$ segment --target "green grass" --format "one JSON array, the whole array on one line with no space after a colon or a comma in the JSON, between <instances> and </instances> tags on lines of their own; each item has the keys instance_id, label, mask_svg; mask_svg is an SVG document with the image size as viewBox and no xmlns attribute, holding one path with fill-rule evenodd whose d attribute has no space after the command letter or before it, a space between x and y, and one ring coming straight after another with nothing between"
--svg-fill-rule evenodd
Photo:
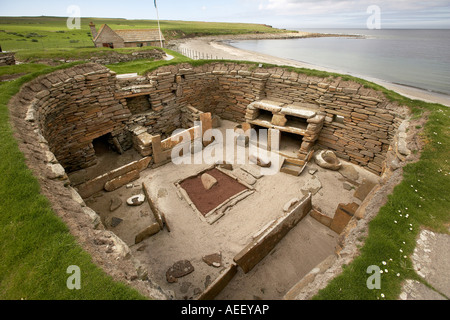
<instances>
[{"instance_id":1,"label":"green grass","mask_svg":"<svg viewBox=\"0 0 450 320\"><path fill-rule=\"evenodd\" d=\"M113 29L128 29L157 28L157 20L136 20L92 18L81 18L81 29L67 29L67 18L61 17L0 17L0 42L4 51L39 50L44 50L54 48L74 48L93 47L89 24L92 20L98 30L102 24L107 24ZM239 34L250 33L265 33L286 32L285 30L277 29L265 25L257 24L235 23L205 22L166 21L160 21L161 28L166 40L203 35Z\"/></svg>"},{"instance_id":2,"label":"green grass","mask_svg":"<svg viewBox=\"0 0 450 320\"><path fill-rule=\"evenodd\" d=\"M177 52L167 49L163 50L169 55L171 55L175 58L171 60L165 60L153 61L144 59L127 62L124 62L107 65L108 68L115 72L119 74L128 73L137 73L141 75L147 73L149 69L155 69L165 65L169 65L176 64L184 62L191 62L192 60L184 56Z\"/></svg>"},{"instance_id":3,"label":"green grass","mask_svg":"<svg viewBox=\"0 0 450 320\"><path fill-rule=\"evenodd\" d=\"M31 64L25 64L6 66L0 66L0 76L1 76L26 73L26 74L35 72L47 69L49 67L48 66L41 64L29 63Z\"/></svg>"},{"instance_id":4,"label":"green grass","mask_svg":"<svg viewBox=\"0 0 450 320\"><path fill-rule=\"evenodd\" d=\"M63 221L58 218L52 210L49 202L40 192L39 184L25 164L24 156L19 150L8 121L8 111L7 104L10 98L19 91L21 85L39 75L53 71L58 68L48 68L6 83L0 84L0 155L0 168L2 175L0 182L0 250L1 254L0 265L0 299L144 299L139 293L124 284L116 282L93 263L90 256L78 245L76 240L70 233ZM81 290L69 290L66 285L67 278L71 276L65 272L70 265L78 265L81 270ZM73 64L63 66L68 67Z\"/></svg>"}]
</instances>

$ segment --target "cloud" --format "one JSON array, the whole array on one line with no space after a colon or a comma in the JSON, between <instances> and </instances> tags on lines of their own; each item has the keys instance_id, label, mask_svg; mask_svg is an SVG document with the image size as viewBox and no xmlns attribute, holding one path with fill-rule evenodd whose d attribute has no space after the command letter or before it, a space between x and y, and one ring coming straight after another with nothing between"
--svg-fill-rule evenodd
<instances>
[{"instance_id":1,"label":"cloud","mask_svg":"<svg viewBox=\"0 0 450 320\"><path fill-rule=\"evenodd\" d=\"M258 8L261 11L270 11L274 14L279 15L321 15L339 13L350 13L365 12L368 7L372 5L377 5L384 11L391 11L406 12L425 10L438 7L448 9L450 5L450 1L446 0L431 0L429 1L417 0L361 0L357 1L353 0L265 0L260 0Z\"/></svg>"},{"instance_id":2,"label":"cloud","mask_svg":"<svg viewBox=\"0 0 450 320\"><path fill-rule=\"evenodd\" d=\"M322 27L343 27L344 25L364 28L367 20L370 14L366 10L373 5L379 6L383 23L385 27L397 27L403 25L405 27L413 27L420 26L412 24L412 21L416 21L421 26L446 27L450 26L448 17L450 16L450 0L430 0L426 1L420 0L345 0L253 0L255 6L261 16L269 17L272 20L277 20L280 25L293 25ZM240 0L243 1L252 1L252 0Z\"/></svg>"}]
</instances>

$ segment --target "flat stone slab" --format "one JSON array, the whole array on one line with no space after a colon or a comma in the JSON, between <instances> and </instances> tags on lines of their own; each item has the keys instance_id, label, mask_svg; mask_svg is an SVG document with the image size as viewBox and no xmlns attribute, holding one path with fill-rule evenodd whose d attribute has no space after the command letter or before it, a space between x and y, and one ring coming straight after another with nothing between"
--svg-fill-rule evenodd
<instances>
[{"instance_id":1,"label":"flat stone slab","mask_svg":"<svg viewBox=\"0 0 450 320\"><path fill-rule=\"evenodd\" d=\"M214 254L203 256L202 259L207 265L212 266L216 268L218 268L222 266L222 257L221 253L214 253Z\"/></svg>"},{"instance_id":2,"label":"flat stone slab","mask_svg":"<svg viewBox=\"0 0 450 320\"><path fill-rule=\"evenodd\" d=\"M356 190L354 194L354 197L362 201L363 201L372 190L377 184L378 183L365 179L364 179L361 184Z\"/></svg>"},{"instance_id":3,"label":"flat stone slab","mask_svg":"<svg viewBox=\"0 0 450 320\"><path fill-rule=\"evenodd\" d=\"M425 229L421 231L417 240L417 244L412 257L413 266L418 275L425 279L428 283L445 295L450 297L450 235L438 233Z\"/></svg>"},{"instance_id":4,"label":"flat stone slab","mask_svg":"<svg viewBox=\"0 0 450 320\"><path fill-rule=\"evenodd\" d=\"M287 105L282 108L280 112L283 114L307 119L315 117L317 113L316 111L311 109L307 107L303 107L294 105Z\"/></svg>"},{"instance_id":5,"label":"flat stone slab","mask_svg":"<svg viewBox=\"0 0 450 320\"><path fill-rule=\"evenodd\" d=\"M177 278L180 278L185 276L193 272L194 268L190 262L191 261L185 260L180 260L167 270L166 274L166 278L169 283L173 283L178 281Z\"/></svg>"},{"instance_id":6,"label":"flat stone slab","mask_svg":"<svg viewBox=\"0 0 450 320\"><path fill-rule=\"evenodd\" d=\"M123 202L122 201L119 197L113 197L110 202L110 212L112 212L116 210L121 206Z\"/></svg>"},{"instance_id":7,"label":"flat stone slab","mask_svg":"<svg viewBox=\"0 0 450 320\"><path fill-rule=\"evenodd\" d=\"M267 100L262 100L260 101L256 101L250 104L250 106L254 108L261 109L272 112L277 112L281 111L281 106L284 104L280 102L278 102Z\"/></svg>"},{"instance_id":8,"label":"flat stone slab","mask_svg":"<svg viewBox=\"0 0 450 320\"><path fill-rule=\"evenodd\" d=\"M402 292L399 297L401 300L446 300L448 299L428 287L422 283L415 280L407 279L402 288Z\"/></svg>"},{"instance_id":9,"label":"flat stone slab","mask_svg":"<svg viewBox=\"0 0 450 320\"><path fill-rule=\"evenodd\" d=\"M302 186L301 191L304 196L310 192L313 196L314 195L322 188L322 185L320 181L316 176L312 176L309 180L307 180L305 184Z\"/></svg>"},{"instance_id":10,"label":"flat stone slab","mask_svg":"<svg viewBox=\"0 0 450 320\"><path fill-rule=\"evenodd\" d=\"M152 236L153 235L157 234L161 229L159 224L158 223L154 223L149 226L136 235L135 240L135 244L137 244Z\"/></svg>"},{"instance_id":11,"label":"flat stone slab","mask_svg":"<svg viewBox=\"0 0 450 320\"><path fill-rule=\"evenodd\" d=\"M140 194L131 197L127 199L127 204L131 206L138 206L142 205L145 201L145 196L144 194Z\"/></svg>"},{"instance_id":12,"label":"flat stone slab","mask_svg":"<svg viewBox=\"0 0 450 320\"><path fill-rule=\"evenodd\" d=\"M263 177L263 174L261 173L261 169L260 169L257 167L249 165L244 165L246 166L242 166L241 169L242 170L248 173L254 177L255 179L259 179Z\"/></svg>"},{"instance_id":13,"label":"flat stone slab","mask_svg":"<svg viewBox=\"0 0 450 320\"><path fill-rule=\"evenodd\" d=\"M133 170L123 175L113 179L105 183L104 188L106 191L110 192L116 190L125 185L133 181L138 179L140 176L140 171L138 170Z\"/></svg>"},{"instance_id":14,"label":"flat stone slab","mask_svg":"<svg viewBox=\"0 0 450 320\"><path fill-rule=\"evenodd\" d=\"M256 183L257 179L256 179L250 174L246 172L240 168L237 168L239 169L233 171L233 173L236 177L249 185L253 185Z\"/></svg>"},{"instance_id":15,"label":"flat stone slab","mask_svg":"<svg viewBox=\"0 0 450 320\"><path fill-rule=\"evenodd\" d=\"M111 227L117 227L123 220L123 219L115 217L112 217L110 224Z\"/></svg>"},{"instance_id":16,"label":"flat stone slab","mask_svg":"<svg viewBox=\"0 0 450 320\"><path fill-rule=\"evenodd\" d=\"M357 203L351 203L349 204L339 204L332 221L330 227L332 230L339 234L343 231L351 219L354 215L359 206Z\"/></svg>"}]
</instances>

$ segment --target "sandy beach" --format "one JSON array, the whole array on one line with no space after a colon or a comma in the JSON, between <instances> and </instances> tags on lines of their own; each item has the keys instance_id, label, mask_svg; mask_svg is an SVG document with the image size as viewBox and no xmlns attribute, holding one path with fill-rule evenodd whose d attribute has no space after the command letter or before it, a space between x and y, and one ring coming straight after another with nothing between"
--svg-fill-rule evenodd
<instances>
[{"instance_id":1,"label":"sandy beach","mask_svg":"<svg viewBox=\"0 0 450 320\"><path fill-rule=\"evenodd\" d=\"M229 41L237 40L264 39L282 39L315 37L320 35L304 32L297 33L273 34L233 35L235 36L215 36L201 37L190 39L174 40L170 42L170 48L194 59L216 59L239 60L258 62L302 68L314 69L324 71L351 75L373 82L398 93L408 98L437 103L450 106L450 96L446 95L388 82L383 80L356 74L349 73L344 70L337 70L294 60L285 59L246 50L238 49L226 43ZM326 37L332 35L322 35Z\"/></svg>"}]
</instances>

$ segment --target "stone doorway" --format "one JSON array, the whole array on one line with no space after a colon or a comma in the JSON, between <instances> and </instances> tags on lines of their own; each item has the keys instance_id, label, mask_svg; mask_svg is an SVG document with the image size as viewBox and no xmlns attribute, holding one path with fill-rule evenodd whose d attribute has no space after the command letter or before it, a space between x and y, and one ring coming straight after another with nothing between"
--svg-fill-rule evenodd
<instances>
[{"instance_id":1,"label":"stone doorway","mask_svg":"<svg viewBox=\"0 0 450 320\"><path fill-rule=\"evenodd\" d=\"M95 152L96 158L100 158L108 154L108 153L115 152L113 148L112 139L113 139L111 134L109 133L92 140L92 144Z\"/></svg>"}]
</instances>

